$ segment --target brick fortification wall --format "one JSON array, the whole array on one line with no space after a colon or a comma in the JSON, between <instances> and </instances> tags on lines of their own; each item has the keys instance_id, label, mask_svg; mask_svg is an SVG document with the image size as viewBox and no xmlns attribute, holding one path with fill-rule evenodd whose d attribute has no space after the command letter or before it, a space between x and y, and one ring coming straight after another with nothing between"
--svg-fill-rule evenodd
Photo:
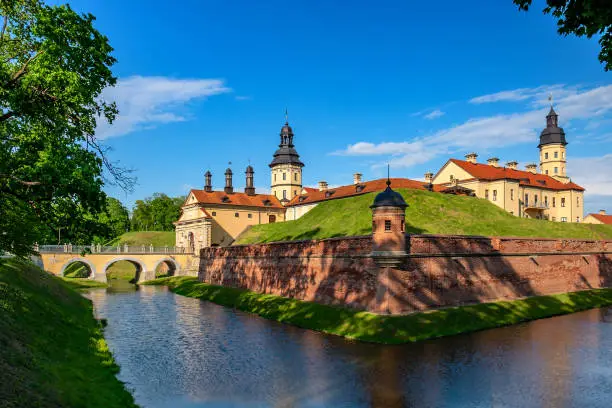
<instances>
[{"instance_id":1,"label":"brick fortification wall","mask_svg":"<svg viewBox=\"0 0 612 408\"><path fill-rule=\"evenodd\" d=\"M612 287L612 241L567 240L426 235L411 235L406 237L408 255L397 268L379 268L371 256L372 236L203 249L200 256L199 279L205 282L322 303L347 306L379 313L403 313L449 306L537 295L567 292L591 288Z\"/></svg>"}]
</instances>

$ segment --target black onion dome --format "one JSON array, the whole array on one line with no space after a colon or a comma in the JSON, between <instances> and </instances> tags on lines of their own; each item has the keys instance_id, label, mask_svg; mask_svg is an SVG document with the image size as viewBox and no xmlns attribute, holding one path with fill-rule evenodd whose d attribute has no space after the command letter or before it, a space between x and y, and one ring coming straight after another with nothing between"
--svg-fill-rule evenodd
<instances>
[{"instance_id":1,"label":"black onion dome","mask_svg":"<svg viewBox=\"0 0 612 408\"><path fill-rule=\"evenodd\" d=\"M206 171L205 176L212 176L212 175L210 171Z\"/></svg>"},{"instance_id":2,"label":"black onion dome","mask_svg":"<svg viewBox=\"0 0 612 408\"><path fill-rule=\"evenodd\" d=\"M558 116L552 107L546 117L547 121L547 127L541 132L540 139L539 147L550 144L558 144L567 145L564 129L558 126Z\"/></svg>"},{"instance_id":3,"label":"black onion dome","mask_svg":"<svg viewBox=\"0 0 612 408\"><path fill-rule=\"evenodd\" d=\"M254 170L252 166L250 165L248 165L246 169L246 173L254 173Z\"/></svg>"},{"instance_id":4,"label":"black onion dome","mask_svg":"<svg viewBox=\"0 0 612 408\"><path fill-rule=\"evenodd\" d=\"M272 162L268 165L271 167L281 164L294 164L304 168L304 165L299 158L299 155L294 147L293 140L294 135L292 130L287 121L284 126L281 128L279 149L274 153Z\"/></svg>"},{"instance_id":5,"label":"black onion dome","mask_svg":"<svg viewBox=\"0 0 612 408\"><path fill-rule=\"evenodd\" d=\"M386 207L398 207L404 209L408 207L408 206L401 194L392 190L390 186L390 181L387 181L387 188L376 196L373 203L369 208Z\"/></svg>"},{"instance_id":6,"label":"black onion dome","mask_svg":"<svg viewBox=\"0 0 612 408\"><path fill-rule=\"evenodd\" d=\"M226 175L231 175L233 174L231 169L228 167L225 172Z\"/></svg>"}]
</instances>

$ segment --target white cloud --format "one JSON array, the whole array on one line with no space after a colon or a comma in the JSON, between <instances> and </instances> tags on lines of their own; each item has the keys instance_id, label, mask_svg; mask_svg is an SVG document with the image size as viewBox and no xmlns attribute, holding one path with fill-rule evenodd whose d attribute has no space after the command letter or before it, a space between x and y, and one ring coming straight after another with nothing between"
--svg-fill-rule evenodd
<instances>
[{"instance_id":1,"label":"white cloud","mask_svg":"<svg viewBox=\"0 0 612 408\"><path fill-rule=\"evenodd\" d=\"M548 98L551 93L555 101L560 100L570 95L577 93L579 89L577 86L571 87L561 84L556 84L554 85L545 85L534 88L521 88L513 90L502 91L473 98L469 102L473 104L478 104L500 102L504 101L509 102L513 102L522 101L530 99L534 101L537 105L540 105L548 103Z\"/></svg>"},{"instance_id":2,"label":"white cloud","mask_svg":"<svg viewBox=\"0 0 612 408\"><path fill-rule=\"evenodd\" d=\"M152 77L133 76L124 79L120 79L115 87L106 88L101 95L102 99L109 102L116 102L120 113L112 125L101 120L96 131L97 137L101 139L124 135L140 130L153 128L161 124L185 121L187 119L181 109L190 101L229 92L232 90L224 85L224 81L219 79L177 79L165 77Z\"/></svg>"},{"instance_id":3,"label":"white cloud","mask_svg":"<svg viewBox=\"0 0 612 408\"><path fill-rule=\"evenodd\" d=\"M588 194L612 197L612 170L612 154L608 154L601 157L591 157L573 158L568 161L568 167L567 174L570 175L573 181L587 189Z\"/></svg>"},{"instance_id":4,"label":"white cloud","mask_svg":"<svg viewBox=\"0 0 612 408\"><path fill-rule=\"evenodd\" d=\"M434 110L428 114L424 115L424 118L431 120L442 116L446 113L438 109L435 110Z\"/></svg>"},{"instance_id":5,"label":"white cloud","mask_svg":"<svg viewBox=\"0 0 612 408\"><path fill-rule=\"evenodd\" d=\"M436 156L452 154L461 151L504 147L527 142L535 144L540 131L545 125L545 116L549 108L541 105L542 90L532 91L526 101L531 102L532 109L527 112L497 115L470 119L459 125L422 137L413 138L409 141L393 142L385 142L377 144L362 141L348 146L345 150L333 153L343 155L389 155L393 156L390 162L393 167L408 167L426 162ZM556 99L555 108L561 117L561 123L567 123L572 119L600 118L603 114L612 110L612 84L582 91L572 87L558 88L558 94L564 95ZM524 89L512 91L517 94L526 93ZM535 109L533 105L540 105Z\"/></svg>"}]
</instances>

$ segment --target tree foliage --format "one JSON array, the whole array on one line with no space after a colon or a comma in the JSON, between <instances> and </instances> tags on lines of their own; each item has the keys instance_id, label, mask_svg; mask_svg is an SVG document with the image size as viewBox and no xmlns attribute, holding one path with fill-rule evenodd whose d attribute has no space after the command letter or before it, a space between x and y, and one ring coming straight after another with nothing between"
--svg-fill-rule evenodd
<instances>
[{"instance_id":1,"label":"tree foliage","mask_svg":"<svg viewBox=\"0 0 612 408\"><path fill-rule=\"evenodd\" d=\"M130 224L129 213L126 207L116 198L109 197L106 201L105 211L100 214L99 220L108 230L102 238L108 239L117 237L130 230Z\"/></svg>"},{"instance_id":2,"label":"tree foliage","mask_svg":"<svg viewBox=\"0 0 612 408\"><path fill-rule=\"evenodd\" d=\"M132 230L141 231L173 231L175 226L172 224L178 220L180 213L180 209L186 197L169 197L165 194L161 193L156 193L151 197L149 197L144 200L137 200L133 211L131 224Z\"/></svg>"},{"instance_id":3,"label":"tree foliage","mask_svg":"<svg viewBox=\"0 0 612 408\"><path fill-rule=\"evenodd\" d=\"M112 122L117 113L115 105L104 102L99 97L103 89L116 83L110 67L115 63L108 39L93 27L94 17L90 14L80 15L67 6L47 6L40 0L0 0L0 249L21 255L28 254L34 241L45 242L64 241L63 236L75 242L92 235L87 229L99 227L95 216L105 205L105 196L102 190L104 169L110 173L111 179L124 188L129 188L133 182L128 173L109 162L94 133L99 120Z\"/></svg>"},{"instance_id":4,"label":"tree foliage","mask_svg":"<svg viewBox=\"0 0 612 408\"><path fill-rule=\"evenodd\" d=\"M600 62L604 64L605 71L612 70L612 0L546 0L546 7L542 10L546 14L552 14L557 20L558 32L563 35L573 34L577 36L585 36L588 38L598 35L600 36L599 42L601 49L599 56ZM520 10L528 10L531 5L533 0L513 0Z\"/></svg>"}]
</instances>

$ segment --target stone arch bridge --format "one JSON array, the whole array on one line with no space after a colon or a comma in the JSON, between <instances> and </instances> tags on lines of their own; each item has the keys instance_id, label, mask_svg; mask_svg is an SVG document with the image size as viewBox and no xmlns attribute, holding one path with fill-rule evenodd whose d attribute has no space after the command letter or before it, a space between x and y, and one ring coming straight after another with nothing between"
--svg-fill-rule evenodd
<instances>
[{"instance_id":1,"label":"stone arch bridge","mask_svg":"<svg viewBox=\"0 0 612 408\"><path fill-rule=\"evenodd\" d=\"M101 282L107 282L106 272L109 266L119 261L128 261L136 267L136 278L138 282L154 279L157 267L164 263L169 269L171 275L197 275L198 263L197 257L192 253L187 253L184 248L174 247L132 246L124 245L111 247L98 245L84 246L75 246L69 244L65 245L41 245L34 248L39 254L38 262L43 269L57 276L63 276L68 266L76 262L86 264L91 272L89 278Z\"/></svg>"}]
</instances>

